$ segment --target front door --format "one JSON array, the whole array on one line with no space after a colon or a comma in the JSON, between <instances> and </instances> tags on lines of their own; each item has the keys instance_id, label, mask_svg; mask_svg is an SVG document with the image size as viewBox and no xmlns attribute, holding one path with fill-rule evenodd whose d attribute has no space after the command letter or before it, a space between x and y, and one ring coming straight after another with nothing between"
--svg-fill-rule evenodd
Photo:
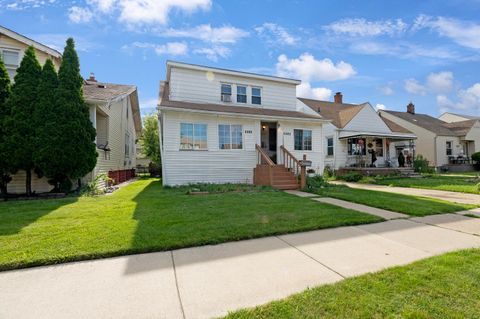
<instances>
[{"instance_id":1,"label":"front door","mask_svg":"<svg viewBox=\"0 0 480 319\"><path fill-rule=\"evenodd\" d=\"M261 146L263 150L267 153L270 158L275 163L277 163L277 122L261 122Z\"/></svg>"}]
</instances>

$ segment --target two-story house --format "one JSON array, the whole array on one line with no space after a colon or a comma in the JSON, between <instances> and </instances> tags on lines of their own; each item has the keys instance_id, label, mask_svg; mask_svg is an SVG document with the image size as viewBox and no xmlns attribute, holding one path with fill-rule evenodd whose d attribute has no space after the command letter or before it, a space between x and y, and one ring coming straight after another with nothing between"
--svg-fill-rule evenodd
<instances>
[{"instance_id":1,"label":"two-story house","mask_svg":"<svg viewBox=\"0 0 480 319\"><path fill-rule=\"evenodd\" d=\"M324 167L322 126L326 121L320 115L298 102L296 96L296 85L301 84L299 80L243 72L171 61L166 62L166 81L161 81L159 111L160 144L164 185L174 185L203 182L210 183L253 183L261 185L271 185L281 189L298 188L296 177L300 164L308 164L300 161L306 156L310 170L321 173Z\"/></svg>"},{"instance_id":2,"label":"two-story house","mask_svg":"<svg viewBox=\"0 0 480 319\"><path fill-rule=\"evenodd\" d=\"M93 74L84 83L83 90L84 98L88 105L91 121L97 132L96 141L98 156L96 166L93 171L84 178L84 182L92 181L95 176L102 173L108 174L116 183L125 181L134 175L133 169L136 165L136 142L141 133L141 120L137 90L136 86L96 82ZM38 60L42 66L47 59L52 59L57 72L60 66L62 57L60 53L51 48L8 29L0 26L0 53L12 80L19 65L25 51L29 46L33 46ZM25 171L18 171L13 177L8 186L9 193L23 193L25 189ZM32 190L38 193L51 191L52 187L45 177L39 178L33 173L32 180Z\"/></svg>"}]
</instances>

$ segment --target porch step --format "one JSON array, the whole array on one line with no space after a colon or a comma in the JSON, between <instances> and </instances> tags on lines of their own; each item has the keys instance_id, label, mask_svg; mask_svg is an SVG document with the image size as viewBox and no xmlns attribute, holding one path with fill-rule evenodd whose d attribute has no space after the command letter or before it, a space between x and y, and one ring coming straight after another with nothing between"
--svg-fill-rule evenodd
<instances>
[{"instance_id":1,"label":"porch step","mask_svg":"<svg viewBox=\"0 0 480 319\"><path fill-rule=\"evenodd\" d=\"M270 184L270 178L269 171L270 167L267 165L258 165L254 170L254 177L256 185L269 185L277 189L286 190L294 190L299 189L299 185L296 177L294 173L289 170L282 165L276 165L271 167L272 171L272 177L273 181Z\"/></svg>"}]
</instances>

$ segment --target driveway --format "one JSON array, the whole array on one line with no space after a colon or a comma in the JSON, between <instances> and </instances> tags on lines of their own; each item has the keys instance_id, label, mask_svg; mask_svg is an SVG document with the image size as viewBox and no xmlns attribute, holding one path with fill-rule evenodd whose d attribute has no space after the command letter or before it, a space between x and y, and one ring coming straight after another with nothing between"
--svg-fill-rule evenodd
<instances>
[{"instance_id":1,"label":"driveway","mask_svg":"<svg viewBox=\"0 0 480 319\"><path fill-rule=\"evenodd\" d=\"M418 196L429 197L453 202L465 204L480 204L480 195L456 192L438 190L422 189L417 188L395 187L380 185L353 183L335 181L331 183L346 185L352 188L364 189L368 190L381 191L385 192L401 194Z\"/></svg>"},{"instance_id":2,"label":"driveway","mask_svg":"<svg viewBox=\"0 0 480 319\"><path fill-rule=\"evenodd\" d=\"M221 316L239 308L250 307L278 299L314 286L336 282L345 278L408 263L437 254L455 250L480 246L480 219L451 214L445 217L432 217L392 220L380 223L351 227L345 227L235 242L163 252L135 255L4 272L0 272L0 318L205 318Z\"/></svg>"}]
</instances>

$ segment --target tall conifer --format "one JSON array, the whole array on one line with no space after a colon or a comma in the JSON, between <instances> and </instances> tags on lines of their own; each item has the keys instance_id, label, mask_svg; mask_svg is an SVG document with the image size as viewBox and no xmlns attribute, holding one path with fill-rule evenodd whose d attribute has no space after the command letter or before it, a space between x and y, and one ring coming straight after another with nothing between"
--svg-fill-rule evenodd
<instances>
[{"instance_id":1,"label":"tall conifer","mask_svg":"<svg viewBox=\"0 0 480 319\"><path fill-rule=\"evenodd\" d=\"M6 118L10 116L10 112L8 108L6 103L8 98L10 94L11 89L9 76L2 59L0 57L0 196L6 196L7 190L7 184L10 180L9 172L10 173L9 157L7 152L5 143L7 131L5 130L5 126Z\"/></svg>"}]
</instances>

